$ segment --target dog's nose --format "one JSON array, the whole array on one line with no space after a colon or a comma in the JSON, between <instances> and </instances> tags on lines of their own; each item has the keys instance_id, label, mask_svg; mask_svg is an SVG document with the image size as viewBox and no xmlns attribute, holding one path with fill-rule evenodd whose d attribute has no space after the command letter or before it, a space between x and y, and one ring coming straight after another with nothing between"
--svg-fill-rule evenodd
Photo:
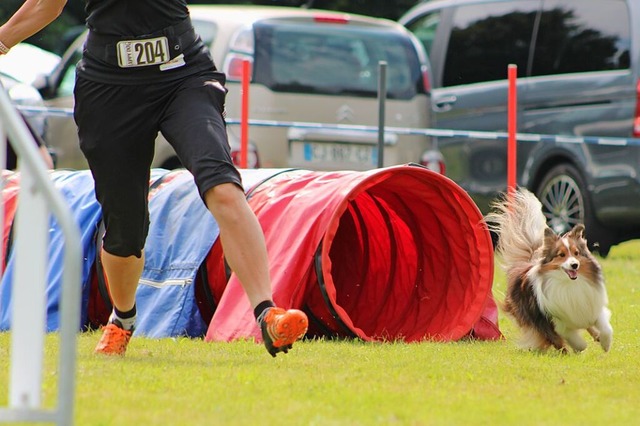
<instances>
[{"instance_id":1,"label":"dog's nose","mask_svg":"<svg viewBox=\"0 0 640 426\"><path fill-rule=\"evenodd\" d=\"M578 269L579 265L579 263L578 262L574 262L570 264L570 267L574 270Z\"/></svg>"}]
</instances>

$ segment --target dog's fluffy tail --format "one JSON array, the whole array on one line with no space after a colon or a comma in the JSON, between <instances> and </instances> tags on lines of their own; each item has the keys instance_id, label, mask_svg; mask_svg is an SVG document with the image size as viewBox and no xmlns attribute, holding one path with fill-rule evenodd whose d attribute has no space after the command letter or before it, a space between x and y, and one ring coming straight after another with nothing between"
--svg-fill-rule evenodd
<instances>
[{"instance_id":1,"label":"dog's fluffy tail","mask_svg":"<svg viewBox=\"0 0 640 426\"><path fill-rule=\"evenodd\" d=\"M509 195L505 194L492 204L493 211L485 217L488 227L498 235L497 251L501 254L505 266L509 268L515 265L521 265L531 262L535 251L542 246L546 224L546 220L542 212L542 206L539 200L531 192L524 188L520 188Z\"/></svg>"}]
</instances>

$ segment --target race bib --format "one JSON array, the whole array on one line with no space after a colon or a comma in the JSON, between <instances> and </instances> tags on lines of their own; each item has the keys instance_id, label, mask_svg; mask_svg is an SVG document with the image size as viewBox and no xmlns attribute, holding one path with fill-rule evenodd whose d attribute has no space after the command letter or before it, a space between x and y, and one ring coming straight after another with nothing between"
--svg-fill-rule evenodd
<instances>
[{"instance_id":1,"label":"race bib","mask_svg":"<svg viewBox=\"0 0 640 426\"><path fill-rule=\"evenodd\" d=\"M119 41L116 46L119 66L123 68L136 67L140 67L164 64L170 60L168 38L163 36L155 38L136 40L127 40Z\"/></svg>"}]
</instances>

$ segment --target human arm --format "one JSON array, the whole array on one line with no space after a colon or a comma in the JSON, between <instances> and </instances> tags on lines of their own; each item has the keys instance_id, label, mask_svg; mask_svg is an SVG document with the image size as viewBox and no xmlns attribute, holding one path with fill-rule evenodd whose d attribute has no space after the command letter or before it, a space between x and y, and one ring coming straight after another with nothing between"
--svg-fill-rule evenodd
<instances>
[{"instance_id":1,"label":"human arm","mask_svg":"<svg viewBox=\"0 0 640 426\"><path fill-rule=\"evenodd\" d=\"M57 18L61 13L67 1L68 0L26 0L23 4L11 17L7 22L0 27L0 54L7 53L9 49L43 29Z\"/></svg>"}]
</instances>

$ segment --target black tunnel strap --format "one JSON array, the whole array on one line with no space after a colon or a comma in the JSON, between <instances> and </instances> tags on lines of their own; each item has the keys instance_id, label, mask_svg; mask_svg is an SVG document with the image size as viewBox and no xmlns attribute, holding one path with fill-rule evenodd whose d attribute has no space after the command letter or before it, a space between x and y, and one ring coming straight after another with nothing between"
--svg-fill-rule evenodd
<instances>
[{"instance_id":1,"label":"black tunnel strap","mask_svg":"<svg viewBox=\"0 0 640 426\"><path fill-rule=\"evenodd\" d=\"M252 187L247 193L246 195L246 199L249 200L259 188L259 187L278 176L292 171L300 170L302 169L290 168L288 169L284 169L272 175L265 178Z\"/></svg>"},{"instance_id":2,"label":"black tunnel strap","mask_svg":"<svg viewBox=\"0 0 640 426\"><path fill-rule=\"evenodd\" d=\"M327 292L322 267L322 241L321 241L314 256L314 264L319 287L321 294L330 313L343 332L349 337L357 338L357 336L342 320L336 310L331 301Z\"/></svg>"},{"instance_id":3,"label":"black tunnel strap","mask_svg":"<svg viewBox=\"0 0 640 426\"><path fill-rule=\"evenodd\" d=\"M307 303L302 309L307 315L310 321L314 326L318 328L322 337L332 339L339 339L340 337L339 333L336 332L328 327L326 323L321 320L315 315Z\"/></svg>"}]
</instances>

